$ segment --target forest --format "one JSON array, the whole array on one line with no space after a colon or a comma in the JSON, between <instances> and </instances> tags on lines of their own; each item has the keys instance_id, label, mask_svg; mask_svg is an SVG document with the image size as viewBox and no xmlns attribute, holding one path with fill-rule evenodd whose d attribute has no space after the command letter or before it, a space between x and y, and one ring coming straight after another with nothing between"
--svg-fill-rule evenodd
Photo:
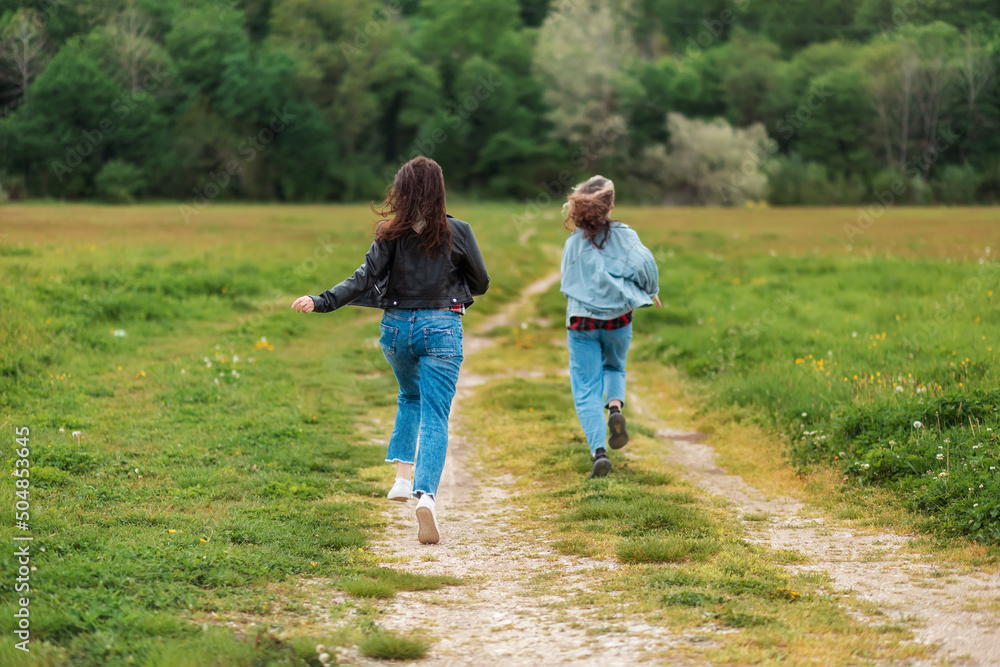
<instances>
[{"instance_id":1,"label":"forest","mask_svg":"<svg viewBox=\"0 0 1000 667\"><path fill-rule=\"evenodd\" d=\"M1000 4L990 0L437 0L0 0L0 200L171 200L199 207L211 201L349 202L380 198L399 164L420 153L440 161L453 196L543 204L597 171L617 180L622 199L636 204L741 205L996 204L1000 199Z\"/></svg>"}]
</instances>

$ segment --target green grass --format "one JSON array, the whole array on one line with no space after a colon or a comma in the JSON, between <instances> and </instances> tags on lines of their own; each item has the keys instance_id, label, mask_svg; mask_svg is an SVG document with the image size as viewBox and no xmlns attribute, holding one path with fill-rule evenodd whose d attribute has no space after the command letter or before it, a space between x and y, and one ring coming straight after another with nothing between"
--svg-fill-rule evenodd
<instances>
[{"instance_id":1,"label":"green grass","mask_svg":"<svg viewBox=\"0 0 1000 667\"><path fill-rule=\"evenodd\" d=\"M363 655L371 658L385 660L417 660L426 656L429 646L428 642L419 638L405 637L386 632L380 631L371 634L362 641L359 646Z\"/></svg>"},{"instance_id":2,"label":"green grass","mask_svg":"<svg viewBox=\"0 0 1000 667\"><path fill-rule=\"evenodd\" d=\"M31 622L32 655L2 654L2 664L45 664L47 650L59 665L141 664L167 654L181 664L207 649L220 655L218 664L251 664L240 656L263 654L231 631L212 628L226 619L292 628L296 634L324 635L302 608L301 581L318 579L359 596L331 606L335 619L368 596L391 597L397 590L425 590L459 582L452 578L426 578L378 567L368 544L382 529L381 500L392 474L384 459L397 385L376 344L378 311L351 308L331 315L297 315L288 306L299 294L317 294L354 272L371 240L371 214L363 207L290 207L214 206L191 225L180 224L176 207L8 206L3 208L6 237L0 248L0 419L5 444L14 445L14 426L30 428L27 457L0 445L1 462L10 470L19 458L29 458L30 533L32 537ZM519 246L507 211L485 209L468 216L482 245L495 285L467 316L473 322L516 294L523 283L548 270L540 249ZM16 599L6 595L0 603L0 632L11 637ZM4 507L14 505L16 485L10 476L0 479ZM16 569L0 566L0 587L12 591ZM0 526L0 538L9 544L16 531L9 521ZM277 646L265 655L284 665L287 647Z\"/></svg>"}]
</instances>

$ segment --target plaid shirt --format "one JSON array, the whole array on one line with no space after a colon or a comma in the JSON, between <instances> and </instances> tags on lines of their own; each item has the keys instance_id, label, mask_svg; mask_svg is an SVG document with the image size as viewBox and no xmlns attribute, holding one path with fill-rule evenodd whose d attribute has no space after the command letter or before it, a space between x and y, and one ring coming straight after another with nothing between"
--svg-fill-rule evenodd
<instances>
[{"instance_id":1,"label":"plaid shirt","mask_svg":"<svg viewBox=\"0 0 1000 667\"><path fill-rule=\"evenodd\" d=\"M571 330L614 330L627 326L632 322L633 314L630 312L611 320L598 320L586 317L579 317L575 316L570 318L570 323L567 328Z\"/></svg>"}]
</instances>

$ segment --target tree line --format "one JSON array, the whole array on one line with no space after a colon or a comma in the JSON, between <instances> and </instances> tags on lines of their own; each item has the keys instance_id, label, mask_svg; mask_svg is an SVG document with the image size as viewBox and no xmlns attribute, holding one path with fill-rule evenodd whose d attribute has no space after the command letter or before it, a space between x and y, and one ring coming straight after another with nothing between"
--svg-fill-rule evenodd
<instances>
[{"instance_id":1,"label":"tree line","mask_svg":"<svg viewBox=\"0 0 1000 667\"><path fill-rule=\"evenodd\" d=\"M597 171L617 180L625 198L644 203L740 205L762 199L778 205L864 204L888 196L902 203L992 204L1000 200L1000 5L988 0L302 0L0 0L0 199L39 197L126 202L141 199L181 200L195 210L213 200L354 201L379 197L400 163L421 153L442 163L450 189L470 197L538 202L561 196L571 184Z\"/></svg>"}]
</instances>

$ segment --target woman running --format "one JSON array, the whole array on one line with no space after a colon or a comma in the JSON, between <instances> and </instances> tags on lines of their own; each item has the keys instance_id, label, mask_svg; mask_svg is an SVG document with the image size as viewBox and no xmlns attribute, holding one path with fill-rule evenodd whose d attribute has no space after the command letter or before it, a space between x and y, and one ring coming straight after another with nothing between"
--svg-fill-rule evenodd
<instances>
[{"instance_id":1,"label":"woman running","mask_svg":"<svg viewBox=\"0 0 1000 667\"><path fill-rule=\"evenodd\" d=\"M448 420L463 357L463 330L460 318L475 297L488 291L489 277L470 225L447 215L443 173L436 161L420 156L402 165L381 208L371 207L382 219L376 225L375 240L355 274L319 296L302 296L291 305L297 312L330 312L349 304L385 309L380 326L380 346L399 383L398 406L386 461L396 463L396 480L387 498L402 502L417 497L418 540L426 545L440 542L434 499L445 462L448 442Z\"/></svg>"},{"instance_id":2,"label":"woman running","mask_svg":"<svg viewBox=\"0 0 1000 667\"><path fill-rule=\"evenodd\" d=\"M577 414L589 446L593 465L589 478L606 476L612 468L605 444L617 450L629 442L624 414L626 358L632 336L632 311L652 305L661 306L658 296L658 270L652 254L641 242L636 232L624 223L610 219L615 194L613 181L598 175L576 186L564 206L566 228L574 231L564 245L561 268L561 292L567 296L567 320L571 386ZM609 415L605 426L604 409L608 409Z\"/></svg>"}]
</instances>

